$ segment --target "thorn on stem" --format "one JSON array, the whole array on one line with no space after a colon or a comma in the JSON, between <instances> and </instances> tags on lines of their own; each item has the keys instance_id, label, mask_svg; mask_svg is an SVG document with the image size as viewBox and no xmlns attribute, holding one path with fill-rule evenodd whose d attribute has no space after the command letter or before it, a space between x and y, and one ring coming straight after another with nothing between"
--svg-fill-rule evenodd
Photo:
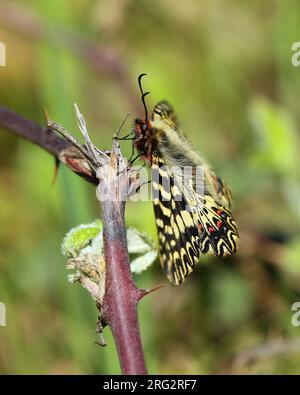
<instances>
[{"instance_id":1,"label":"thorn on stem","mask_svg":"<svg viewBox=\"0 0 300 395\"><path fill-rule=\"evenodd\" d=\"M58 174L60 164L60 160L56 157L55 158L55 164L53 177L52 182L52 186L54 186L56 182Z\"/></svg>"},{"instance_id":2,"label":"thorn on stem","mask_svg":"<svg viewBox=\"0 0 300 395\"><path fill-rule=\"evenodd\" d=\"M157 290L158 290L164 286L164 284L160 284L154 287L149 290L139 289L138 292L138 296L137 300L139 301L140 300L145 296Z\"/></svg>"},{"instance_id":3,"label":"thorn on stem","mask_svg":"<svg viewBox=\"0 0 300 395\"><path fill-rule=\"evenodd\" d=\"M45 122L46 125L49 131L49 126L51 122L50 119L49 114L45 107L43 105L42 109Z\"/></svg>"}]
</instances>

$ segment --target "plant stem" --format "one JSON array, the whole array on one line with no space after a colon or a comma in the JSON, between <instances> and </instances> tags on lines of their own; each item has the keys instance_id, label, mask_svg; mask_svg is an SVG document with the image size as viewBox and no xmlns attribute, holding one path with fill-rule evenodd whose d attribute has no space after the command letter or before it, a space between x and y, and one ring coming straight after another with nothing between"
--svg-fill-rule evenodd
<instances>
[{"instance_id":1,"label":"plant stem","mask_svg":"<svg viewBox=\"0 0 300 395\"><path fill-rule=\"evenodd\" d=\"M124 215L128 184L134 185L134 173L121 170L128 165L122 156L117 143L114 141L112 153L107 158L107 166L102 166L96 176L78 150L52 131L34 123L5 108L0 107L0 126L38 145L68 166L73 171L92 183L97 184L99 178L99 186L100 194L108 190L110 195L118 198L110 199L101 199L104 240L104 250L106 265L106 275L105 294L101 310L101 315L111 328L115 341L123 374L147 374L140 334L137 313L137 304L140 299L149 292L136 288L131 275L126 236Z\"/></svg>"},{"instance_id":2,"label":"plant stem","mask_svg":"<svg viewBox=\"0 0 300 395\"><path fill-rule=\"evenodd\" d=\"M104 236L104 247L106 266L106 282L104 302L102 307L103 315L106 317L115 339L117 349L122 370L124 374L147 374L140 336L137 314L137 303L141 296L141 292L135 285L132 279L126 241L126 237L124 225L124 210L125 206L124 202L102 202L102 216Z\"/></svg>"}]
</instances>

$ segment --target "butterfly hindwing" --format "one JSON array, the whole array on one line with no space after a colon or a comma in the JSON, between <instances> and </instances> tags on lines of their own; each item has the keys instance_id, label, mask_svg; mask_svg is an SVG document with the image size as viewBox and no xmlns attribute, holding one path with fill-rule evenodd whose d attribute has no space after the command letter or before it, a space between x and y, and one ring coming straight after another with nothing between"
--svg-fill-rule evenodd
<instances>
[{"instance_id":1,"label":"butterfly hindwing","mask_svg":"<svg viewBox=\"0 0 300 395\"><path fill-rule=\"evenodd\" d=\"M223 206L220 206L210 195L205 195L204 201L205 201L204 205L198 207L198 213L201 231L200 238L201 253L213 252L217 256L223 256L236 253L238 236L236 225L230 211Z\"/></svg>"}]
</instances>

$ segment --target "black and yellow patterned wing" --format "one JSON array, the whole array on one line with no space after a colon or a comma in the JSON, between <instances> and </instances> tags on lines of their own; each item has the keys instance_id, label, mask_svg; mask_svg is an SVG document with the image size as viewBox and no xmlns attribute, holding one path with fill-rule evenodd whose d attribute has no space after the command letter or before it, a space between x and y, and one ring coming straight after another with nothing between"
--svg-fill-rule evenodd
<instances>
[{"instance_id":1,"label":"black and yellow patterned wing","mask_svg":"<svg viewBox=\"0 0 300 395\"><path fill-rule=\"evenodd\" d=\"M175 285L180 284L192 270L199 257L200 251L200 239L194 214L187 210L187 202L180 190L180 186L176 184L176 179L164 162L163 158L155 154L152 163L152 188L154 209L157 228L158 232L160 261L162 268L170 281Z\"/></svg>"},{"instance_id":2,"label":"black and yellow patterned wing","mask_svg":"<svg viewBox=\"0 0 300 395\"><path fill-rule=\"evenodd\" d=\"M199 259L201 253L213 253L217 256L224 256L236 252L238 235L235 223L229 210L219 204L209 195L197 196L191 188L187 194L188 186L182 184L180 179L166 166L162 157L154 155L152 167L152 181L154 209L158 233L160 261L162 268L170 281L175 285L181 284L193 270L195 264ZM189 197L194 194L193 200Z\"/></svg>"},{"instance_id":3,"label":"black and yellow patterned wing","mask_svg":"<svg viewBox=\"0 0 300 395\"><path fill-rule=\"evenodd\" d=\"M185 180L168 166L170 163L180 167L183 162L189 163L190 158L196 158L196 163L190 163L196 168L202 161L193 153L183 149L186 145L183 134L179 129L178 122L170 106L165 102L161 102L155 107L152 118L161 128L156 135L161 136L165 133L162 150L157 150L153 153L152 164L152 178L154 210L158 232L160 259L161 265L169 280L175 285L182 283L189 273L191 273L195 264L199 259L201 253L212 253L218 256L233 254L237 248L238 234L236 226L230 210L231 202L231 193L225 184L208 168L204 168L204 186L203 193L199 193L195 188L193 179ZM175 142L179 135L182 144L176 146ZM161 120L167 124L165 128ZM173 139L172 133L177 134Z\"/></svg>"},{"instance_id":4,"label":"black and yellow patterned wing","mask_svg":"<svg viewBox=\"0 0 300 395\"><path fill-rule=\"evenodd\" d=\"M230 211L223 206L221 206L209 195L204 195L203 202L195 209L195 216L198 220L198 226L200 233L200 251L203 253L208 253L210 252L220 257L233 254L237 251L238 234L235 222Z\"/></svg>"}]
</instances>

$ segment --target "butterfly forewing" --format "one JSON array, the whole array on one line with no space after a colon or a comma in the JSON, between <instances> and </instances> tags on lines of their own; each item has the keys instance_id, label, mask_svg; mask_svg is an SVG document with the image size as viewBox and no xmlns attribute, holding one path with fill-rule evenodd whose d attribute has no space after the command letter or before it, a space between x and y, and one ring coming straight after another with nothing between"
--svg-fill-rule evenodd
<instances>
[{"instance_id":1,"label":"butterfly forewing","mask_svg":"<svg viewBox=\"0 0 300 395\"><path fill-rule=\"evenodd\" d=\"M180 185L176 181L176 177L165 164L162 157L154 155L152 165L152 185L154 209L158 234L161 265L169 280L175 285L179 285L193 269L195 262L199 259L200 245L199 234L193 213L187 210L188 204L180 189Z\"/></svg>"}]
</instances>

